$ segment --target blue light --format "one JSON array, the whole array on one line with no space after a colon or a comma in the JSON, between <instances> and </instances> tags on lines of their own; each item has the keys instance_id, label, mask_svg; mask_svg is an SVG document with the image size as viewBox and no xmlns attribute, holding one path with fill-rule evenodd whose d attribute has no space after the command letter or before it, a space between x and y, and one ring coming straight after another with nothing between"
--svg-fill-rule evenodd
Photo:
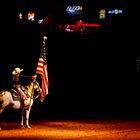
<instances>
[{"instance_id":1,"label":"blue light","mask_svg":"<svg viewBox=\"0 0 140 140\"><path fill-rule=\"evenodd\" d=\"M109 9L108 14L114 14L115 13L114 10L110 10Z\"/></svg>"},{"instance_id":2,"label":"blue light","mask_svg":"<svg viewBox=\"0 0 140 140\"><path fill-rule=\"evenodd\" d=\"M122 14L123 12L123 10L117 10L119 11L117 12Z\"/></svg>"},{"instance_id":3,"label":"blue light","mask_svg":"<svg viewBox=\"0 0 140 140\"><path fill-rule=\"evenodd\" d=\"M123 13L123 10L119 10L117 11L119 12L115 13L115 10L110 10L109 9L108 14L121 14Z\"/></svg>"}]
</instances>

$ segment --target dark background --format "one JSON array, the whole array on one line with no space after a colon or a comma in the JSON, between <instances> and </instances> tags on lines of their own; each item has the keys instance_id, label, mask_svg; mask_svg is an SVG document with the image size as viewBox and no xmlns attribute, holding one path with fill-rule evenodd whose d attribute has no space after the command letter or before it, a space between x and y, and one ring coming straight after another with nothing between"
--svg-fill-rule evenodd
<instances>
[{"instance_id":1,"label":"dark background","mask_svg":"<svg viewBox=\"0 0 140 140\"><path fill-rule=\"evenodd\" d=\"M101 1L95 2L90 0L85 2L79 1L75 2L69 1L35 1L24 1L20 0L10 1L3 2L4 9L1 13L1 39L0 62L0 89L10 88L10 82L11 73L14 67L20 67L24 69L24 74L30 75L35 74L35 72L41 48L43 35L47 35L48 38L47 43L47 58L49 82L49 94L43 103L40 103L38 99L34 104L32 111L32 117L39 116L45 118L52 117L61 118L70 117L77 118L81 117L86 118L99 118L103 117L130 118L128 117L136 118L140 118L139 105L139 72L137 60L139 57L139 47L136 42L135 35L132 28L133 24L130 22L128 6L128 1L106 1ZM101 28L93 30L91 34L87 35L71 34L71 35L56 31L53 27L57 24L63 24L69 22L73 22L82 17L87 22L101 23ZM25 20L22 22L18 20L17 15L21 9L26 13L27 11L32 10L40 11L39 14L44 15L51 14L53 18L50 30L50 26L45 26L41 27L38 23ZM98 18L97 12L101 7L106 9L114 7L112 8L124 8L124 14L122 15L107 16L105 20L101 22ZM83 5L84 11L81 15L73 18L67 17L64 8L70 4L78 4L78 3Z\"/></svg>"}]
</instances>

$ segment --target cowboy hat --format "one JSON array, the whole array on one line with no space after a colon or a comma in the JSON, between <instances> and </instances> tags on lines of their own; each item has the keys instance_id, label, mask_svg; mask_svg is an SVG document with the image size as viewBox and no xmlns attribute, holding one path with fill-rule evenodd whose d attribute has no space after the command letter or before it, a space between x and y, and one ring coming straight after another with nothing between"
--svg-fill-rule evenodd
<instances>
[{"instance_id":1,"label":"cowboy hat","mask_svg":"<svg viewBox=\"0 0 140 140\"><path fill-rule=\"evenodd\" d=\"M17 67L13 70L12 74L14 75L19 74L20 74L21 70L22 71L24 70Z\"/></svg>"}]
</instances>

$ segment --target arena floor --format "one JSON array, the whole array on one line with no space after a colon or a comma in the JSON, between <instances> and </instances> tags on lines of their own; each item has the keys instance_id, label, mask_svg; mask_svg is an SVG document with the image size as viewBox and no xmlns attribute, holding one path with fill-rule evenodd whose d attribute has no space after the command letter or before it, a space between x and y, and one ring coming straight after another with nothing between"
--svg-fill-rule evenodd
<instances>
[{"instance_id":1,"label":"arena floor","mask_svg":"<svg viewBox=\"0 0 140 140\"><path fill-rule=\"evenodd\" d=\"M21 140L25 139L48 140L73 140L71 139L78 140L139 140L140 138L140 120L43 120L39 121L31 121L30 124L31 128L30 129L26 128L20 128L20 122L16 121L0 121L1 130L0 131L0 139L10 139L15 140L19 139Z\"/></svg>"}]
</instances>

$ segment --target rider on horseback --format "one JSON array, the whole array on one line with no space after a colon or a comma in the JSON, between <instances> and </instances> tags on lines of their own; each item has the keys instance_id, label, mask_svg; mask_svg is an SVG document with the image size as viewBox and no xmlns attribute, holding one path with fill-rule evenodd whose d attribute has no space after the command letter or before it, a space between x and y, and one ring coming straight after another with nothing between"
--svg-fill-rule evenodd
<instances>
[{"instance_id":1,"label":"rider on horseback","mask_svg":"<svg viewBox=\"0 0 140 140\"><path fill-rule=\"evenodd\" d=\"M21 88L20 77L20 73L24 70L22 69L21 69L17 67L13 70L13 72L12 73L14 85L13 86L14 88L17 92L21 99L23 104L25 105L26 96Z\"/></svg>"}]
</instances>

